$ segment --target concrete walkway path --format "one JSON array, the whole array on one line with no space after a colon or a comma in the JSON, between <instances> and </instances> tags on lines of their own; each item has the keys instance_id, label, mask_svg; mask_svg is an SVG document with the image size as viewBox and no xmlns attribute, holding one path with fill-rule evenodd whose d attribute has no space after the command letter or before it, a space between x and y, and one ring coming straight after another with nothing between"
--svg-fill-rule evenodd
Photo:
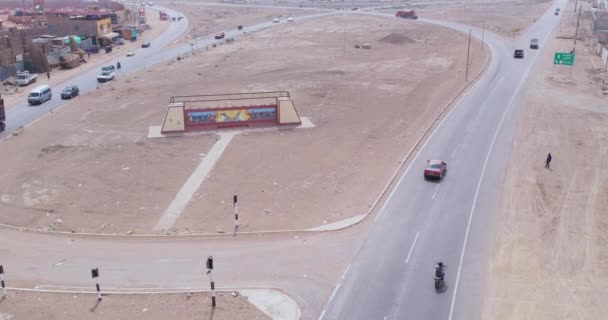
<instances>
[{"instance_id":1,"label":"concrete walkway path","mask_svg":"<svg viewBox=\"0 0 608 320\"><path fill-rule=\"evenodd\" d=\"M155 227L155 230L166 230L171 228L182 213L192 198L193 194L196 192L215 164L219 159L234 136L240 133L240 131L226 131L228 132L217 133L220 137L211 149L180 190L163 214Z\"/></svg>"}]
</instances>

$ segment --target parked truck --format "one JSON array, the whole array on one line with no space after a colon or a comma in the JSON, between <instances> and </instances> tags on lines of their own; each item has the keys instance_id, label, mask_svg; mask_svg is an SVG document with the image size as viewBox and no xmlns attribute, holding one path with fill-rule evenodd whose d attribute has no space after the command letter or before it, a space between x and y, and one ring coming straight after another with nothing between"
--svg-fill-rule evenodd
<instances>
[{"instance_id":1,"label":"parked truck","mask_svg":"<svg viewBox=\"0 0 608 320\"><path fill-rule=\"evenodd\" d=\"M396 12L395 16L397 17L409 19L418 19L418 16L417 16L415 11L413 10L400 10Z\"/></svg>"},{"instance_id":2,"label":"parked truck","mask_svg":"<svg viewBox=\"0 0 608 320\"><path fill-rule=\"evenodd\" d=\"M5 127L5 122L6 118L5 115L4 102L0 94L0 132L4 131L6 126Z\"/></svg>"},{"instance_id":3,"label":"parked truck","mask_svg":"<svg viewBox=\"0 0 608 320\"><path fill-rule=\"evenodd\" d=\"M22 72L18 72L16 81L19 86L26 86L37 81L37 74L30 74L29 71L24 71Z\"/></svg>"}]
</instances>

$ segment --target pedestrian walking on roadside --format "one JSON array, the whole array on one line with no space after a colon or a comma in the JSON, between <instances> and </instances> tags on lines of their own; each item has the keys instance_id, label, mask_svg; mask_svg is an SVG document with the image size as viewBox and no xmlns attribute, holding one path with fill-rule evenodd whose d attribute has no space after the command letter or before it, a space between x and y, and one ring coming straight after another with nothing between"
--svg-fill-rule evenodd
<instances>
[{"instance_id":1,"label":"pedestrian walking on roadside","mask_svg":"<svg viewBox=\"0 0 608 320\"><path fill-rule=\"evenodd\" d=\"M50 79L50 72L47 72L47 77L49 81Z\"/></svg>"},{"instance_id":2,"label":"pedestrian walking on roadside","mask_svg":"<svg viewBox=\"0 0 608 320\"><path fill-rule=\"evenodd\" d=\"M87 57L89 61L90 59L90 52L87 52Z\"/></svg>"},{"instance_id":3,"label":"pedestrian walking on roadside","mask_svg":"<svg viewBox=\"0 0 608 320\"><path fill-rule=\"evenodd\" d=\"M545 168L546 168L550 169L550 165L552 158L552 157L551 153L548 153L546 160Z\"/></svg>"}]
</instances>

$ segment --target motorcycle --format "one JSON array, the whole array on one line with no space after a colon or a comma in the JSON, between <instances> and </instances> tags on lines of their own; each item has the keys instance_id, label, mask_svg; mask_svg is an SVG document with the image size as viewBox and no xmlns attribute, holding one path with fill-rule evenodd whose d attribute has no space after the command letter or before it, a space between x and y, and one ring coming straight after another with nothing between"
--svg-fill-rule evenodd
<instances>
[{"instance_id":1,"label":"motorcycle","mask_svg":"<svg viewBox=\"0 0 608 320\"><path fill-rule=\"evenodd\" d=\"M436 291L440 292L445 290L446 286L445 279L444 281L445 275L445 269L447 269L447 265L438 263L435 267L435 271L434 286L436 290Z\"/></svg>"}]
</instances>

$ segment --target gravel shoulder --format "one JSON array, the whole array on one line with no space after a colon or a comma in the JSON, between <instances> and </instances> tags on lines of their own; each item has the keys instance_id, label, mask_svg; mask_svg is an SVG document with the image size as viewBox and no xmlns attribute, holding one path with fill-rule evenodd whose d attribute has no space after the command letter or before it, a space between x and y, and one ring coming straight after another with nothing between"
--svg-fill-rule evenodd
<instances>
[{"instance_id":1,"label":"gravel shoulder","mask_svg":"<svg viewBox=\"0 0 608 320\"><path fill-rule=\"evenodd\" d=\"M0 319L29 319L33 320L72 319L148 319L152 320L171 319L203 319L226 320L270 320L270 317L248 302L247 298L240 295L234 297L228 292L217 292L217 307L212 309L210 295L206 293L193 293L189 298L185 293L167 294L106 295L98 302L95 294L72 294L52 293L18 292L11 291L9 296L5 299L0 301Z\"/></svg>"}]
</instances>

